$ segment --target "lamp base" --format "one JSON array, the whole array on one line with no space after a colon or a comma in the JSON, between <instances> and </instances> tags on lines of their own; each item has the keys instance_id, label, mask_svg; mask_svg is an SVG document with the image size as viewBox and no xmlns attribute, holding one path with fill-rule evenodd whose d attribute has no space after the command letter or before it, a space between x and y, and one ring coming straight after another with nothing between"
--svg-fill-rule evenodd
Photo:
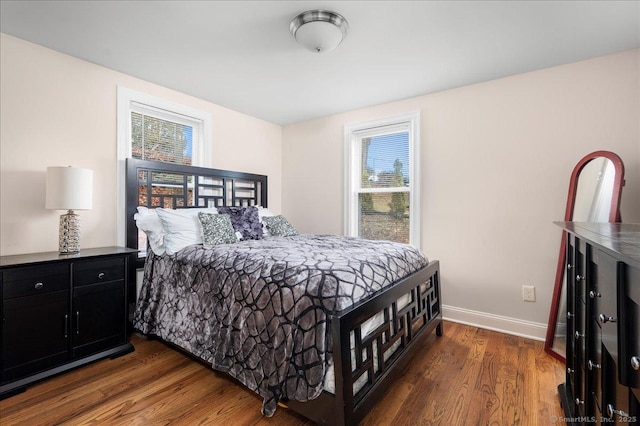
<instances>
[{"instance_id":1,"label":"lamp base","mask_svg":"<svg viewBox=\"0 0 640 426\"><path fill-rule=\"evenodd\" d=\"M59 252L62 254L69 254L78 253L80 250L80 217L71 210L67 213L60 216L59 237Z\"/></svg>"}]
</instances>

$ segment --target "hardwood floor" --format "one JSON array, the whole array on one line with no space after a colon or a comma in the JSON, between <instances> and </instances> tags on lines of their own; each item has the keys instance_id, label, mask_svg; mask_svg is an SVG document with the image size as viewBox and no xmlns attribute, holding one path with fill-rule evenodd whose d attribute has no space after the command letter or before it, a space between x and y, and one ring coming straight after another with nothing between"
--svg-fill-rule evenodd
<instances>
[{"instance_id":1,"label":"hardwood floor","mask_svg":"<svg viewBox=\"0 0 640 426\"><path fill-rule=\"evenodd\" d=\"M146 340L134 335L131 339L136 351L114 360L104 360L31 386L26 392L0 401L0 425L82 425L86 424L131 425L304 425L312 423L281 407L271 419L260 415L261 400L256 395L240 386L223 374L218 373L155 340ZM543 343L468 326L446 322L443 337L429 336L429 347L414 357L411 364L364 420L362 425L545 425L554 423L554 417L562 417L556 386L564 380L564 366L543 351Z\"/></svg>"}]
</instances>

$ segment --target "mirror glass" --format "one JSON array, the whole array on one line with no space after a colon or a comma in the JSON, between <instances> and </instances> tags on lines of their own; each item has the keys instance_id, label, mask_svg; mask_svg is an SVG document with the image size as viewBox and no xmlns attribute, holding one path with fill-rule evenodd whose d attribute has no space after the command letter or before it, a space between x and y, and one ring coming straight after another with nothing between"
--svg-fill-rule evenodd
<instances>
[{"instance_id":1,"label":"mirror glass","mask_svg":"<svg viewBox=\"0 0 640 426\"><path fill-rule=\"evenodd\" d=\"M574 207L572 221L577 222L608 222L611 206L614 185L615 168L612 161L607 158L599 157L588 162L579 174Z\"/></svg>"},{"instance_id":2,"label":"mirror glass","mask_svg":"<svg viewBox=\"0 0 640 426\"><path fill-rule=\"evenodd\" d=\"M566 212L564 220L578 222L600 222L619 221L619 210L620 194L623 181L624 168L621 160L616 154L605 151L598 151L584 157L575 167L571 178ZM567 327L566 316L566 278L564 265L565 261L565 234L563 233L555 285L545 345L545 349L557 358L564 360L566 349L566 331Z\"/></svg>"}]
</instances>

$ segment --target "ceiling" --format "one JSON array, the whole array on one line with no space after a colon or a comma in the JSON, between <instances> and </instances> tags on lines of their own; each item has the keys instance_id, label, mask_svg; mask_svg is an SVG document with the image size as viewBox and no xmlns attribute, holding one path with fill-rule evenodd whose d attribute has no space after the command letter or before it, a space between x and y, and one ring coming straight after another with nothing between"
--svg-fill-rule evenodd
<instances>
[{"instance_id":1,"label":"ceiling","mask_svg":"<svg viewBox=\"0 0 640 426\"><path fill-rule=\"evenodd\" d=\"M243 113L282 125L387 102L435 92L639 47L640 43L640 1L259 1L16 1L0 0L0 31L112 69L186 93ZM307 51L297 44L289 32L289 23L299 13L316 7L341 13L349 23L349 32L344 42L334 51L318 54Z\"/></svg>"}]
</instances>

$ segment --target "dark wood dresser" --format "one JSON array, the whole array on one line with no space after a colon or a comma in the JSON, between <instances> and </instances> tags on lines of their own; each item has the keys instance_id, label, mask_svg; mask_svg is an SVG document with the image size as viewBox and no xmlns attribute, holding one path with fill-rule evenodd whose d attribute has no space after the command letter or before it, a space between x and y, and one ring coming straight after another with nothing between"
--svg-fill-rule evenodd
<instances>
[{"instance_id":1,"label":"dark wood dresser","mask_svg":"<svg viewBox=\"0 0 640 426\"><path fill-rule=\"evenodd\" d=\"M555 222L567 232L567 327L566 382L559 386L560 399L568 424L633 424L640 422L640 224Z\"/></svg>"},{"instance_id":2,"label":"dark wood dresser","mask_svg":"<svg viewBox=\"0 0 640 426\"><path fill-rule=\"evenodd\" d=\"M85 249L74 255L61 255L57 252L40 253L0 257L0 292L2 296L0 311L2 322L0 337L1 354L0 359L0 400L24 390L31 383L105 357L114 357L133 351L133 346L128 342L127 321L127 296L129 263L137 251L119 247Z\"/></svg>"}]
</instances>

